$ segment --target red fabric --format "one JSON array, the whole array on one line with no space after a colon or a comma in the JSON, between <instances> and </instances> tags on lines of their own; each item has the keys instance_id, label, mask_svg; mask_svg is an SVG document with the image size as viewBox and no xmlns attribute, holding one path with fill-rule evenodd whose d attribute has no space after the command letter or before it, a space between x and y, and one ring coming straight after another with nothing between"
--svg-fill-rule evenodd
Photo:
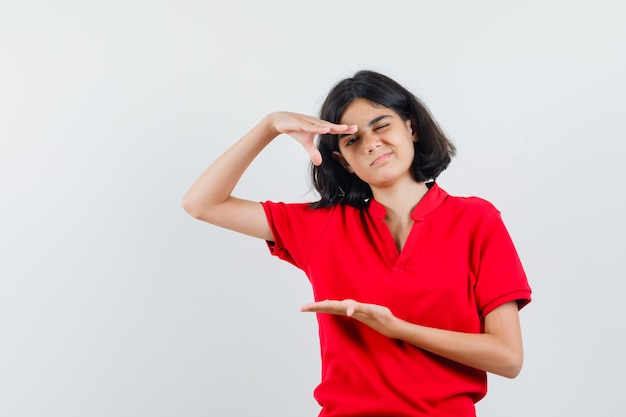
<instances>
[{"instance_id":1,"label":"red fabric","mask_svg":"<svg viewBox=\"0 0 626 417\"><path fill-rule=\"evenodd\" d=\"M475 197L452 197L435 184L412 211L414 226L400 254L384 220L385 208L373 199L365 212L343 205L313 210L305 203L292 204L263 202L275 242L268 242L272 254L304 270L312 285L315 300L352 298L358 301L388 306L397 317L416 324L464 332L482 332L484 315L502 304L516 299L520 308L530 301L531 290L515 249L498 211L490 203ZM434 355L401 341L390 339L350 318L324 314L317 314L322 358L322 379L314 394L322 408L320 416L332 417L361 416L475 416L474 404L486 394L486 373Z\"/></svg>"}]
</instances>

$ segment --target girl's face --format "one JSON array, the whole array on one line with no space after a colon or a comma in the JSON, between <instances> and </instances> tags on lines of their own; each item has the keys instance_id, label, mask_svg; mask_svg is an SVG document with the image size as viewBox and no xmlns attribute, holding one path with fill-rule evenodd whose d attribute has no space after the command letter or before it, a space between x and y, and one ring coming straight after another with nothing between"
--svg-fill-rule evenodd
<instances>
[{"instance_id":1,"label":"girl's face","mask_svg":"<svg viewBox=\"0 0 626 417\"><path fill-rule=\"evenodd\" d=\"M355 174L373 188L394 186L398 181L415 181L410 173L410 169L414 156L414 143L418 139L412 132L410 120L403 120L395 111L364 99L359 98L348 105L339 123L358 126L358 131L354 134L339 135L339 151L333 154L347 170Z\"/></svg>"}]
</instances>

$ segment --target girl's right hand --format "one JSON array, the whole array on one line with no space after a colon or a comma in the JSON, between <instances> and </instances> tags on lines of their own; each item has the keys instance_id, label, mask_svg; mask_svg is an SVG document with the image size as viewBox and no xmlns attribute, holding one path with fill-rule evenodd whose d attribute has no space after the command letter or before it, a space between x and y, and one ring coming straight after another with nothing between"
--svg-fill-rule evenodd
<instances>
[{"instance_id":1,"label":"girl's right hand","mask_svg":"<svg viewBox=\"0 0 626 417\"><path fill-rule=\"evenodd\" d=\"M358 128L356 125L336 124L328 122L312 116L290 112L276 112L268 115L266 119L272 130L277 134L286 134L294 138L302 145L309 155L314 165L319 166L322 161L322 157L314 142L316 136L322 134L352 134L357 132Z\"/></svg>"}]
</instances>

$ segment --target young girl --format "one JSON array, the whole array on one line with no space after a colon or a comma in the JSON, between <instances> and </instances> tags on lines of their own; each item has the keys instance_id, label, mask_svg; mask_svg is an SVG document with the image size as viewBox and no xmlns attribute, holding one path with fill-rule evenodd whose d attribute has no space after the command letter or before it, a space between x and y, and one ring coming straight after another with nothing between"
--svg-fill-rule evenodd
<instances>
[{"instance_id":1,"label":"young girl","mask_svg":"<svg viewBox=\"0 0 626 417\"><path fill-rule=\"evenodd\" d=\"M266 240L272 254L303 269L312 284L315 302L302 307L302 311L318 313L323 378L313 394L322 408L320 416L442 416L475 416L474 404L486 394L486 371L512 378L520 372L523 356L518 310L530 301L531 290L515 249L496 208L483 199L450 196L433 181L448 165L456 150L421 103L411 93L389 77L370 71L361 71L332 88L322 108L320 118L285 112L271 113L215 161L196 181L184 198L183 208L197 219ZM292 136L307 150L313 163L312 181L321 198L313 203L253 202L230 196L245 169L269 142L282 133Z\"/></svg>"}]
</instances>

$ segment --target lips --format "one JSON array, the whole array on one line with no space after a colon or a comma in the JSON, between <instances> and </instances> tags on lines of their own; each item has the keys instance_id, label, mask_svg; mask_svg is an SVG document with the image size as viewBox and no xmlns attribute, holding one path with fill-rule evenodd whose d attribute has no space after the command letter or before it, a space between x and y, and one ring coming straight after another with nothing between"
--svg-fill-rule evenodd
<instances>
[{"instance_id":1,"label":"lips","mask_svg":"<svg viewBox=\"0 0 626 417\"><path fill-rule=\"evenodd\" d=\"M388 152L386 153L385 153L376 158L370 165L370 166L374 166L379 165L387 161L391 155L392 153L393 152Z\"/></svg>"}]
</instances>

